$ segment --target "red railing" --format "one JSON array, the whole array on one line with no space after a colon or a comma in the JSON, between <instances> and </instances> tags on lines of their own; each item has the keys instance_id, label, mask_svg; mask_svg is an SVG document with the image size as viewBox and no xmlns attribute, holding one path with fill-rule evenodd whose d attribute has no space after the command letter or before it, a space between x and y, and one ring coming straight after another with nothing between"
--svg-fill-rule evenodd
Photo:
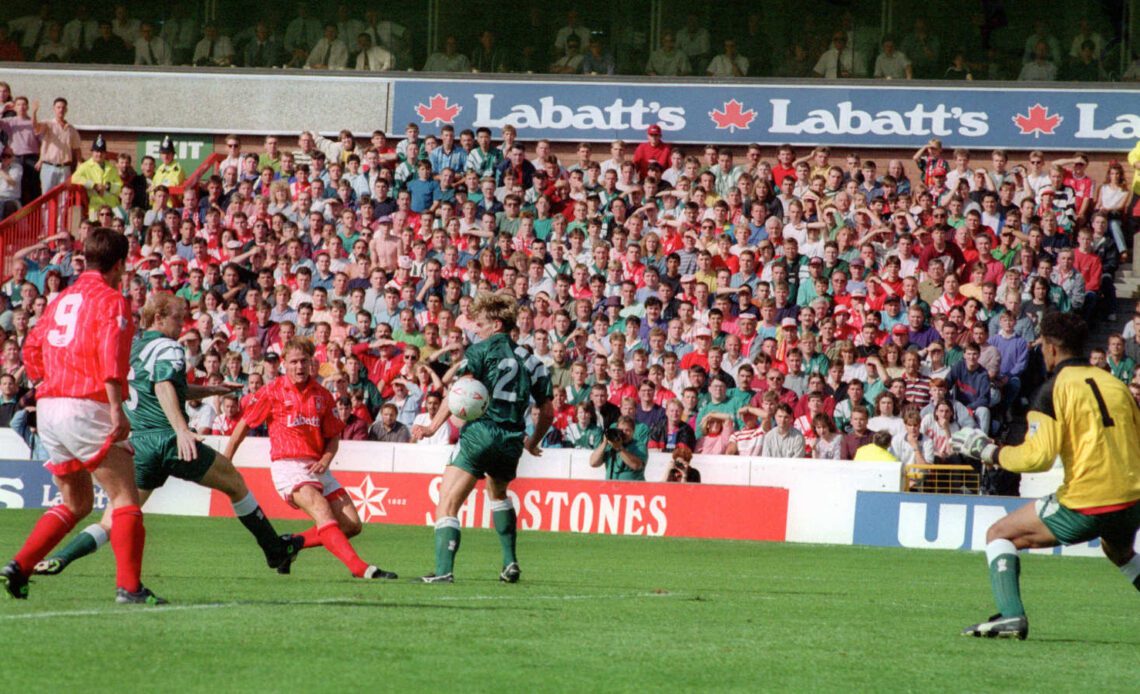
<instances>
[{"instance_id":1,"label":"red railing","mask_svg":"<svg viewBox=\"0 0 1140 694\"><path fill-rule=\"evenodd\" d=\"M83 186L65 182L48 191L0 222L0 277L5 282L12 274L11 264L14 253L61 231L72 231L86 213L87 195Z\"/></svg>"},{"instance_id":2,"label":"red railing","mask_svg":"<svg viewBox=\"0 0 1140 694\"><path fill-rule=\"evenodd\" d=\"M181 200L182 194L186 188L192 185L197 186L202 178L210 174L212 170L226 158L223 154L216 152L207 157L199 166L196 170L189 175L184 183L180 186L172 187L170 190L171 195L177 200Z\"/></svg>"},{"instance_id":3,"label":"red railing","mask_svg":"<svg viewBox=\"0 0 1140 694\"><path fill-rule=\"evenodd\" d=\"M19 210L14 214L0 222L0 281L5 281L12 275L12 257L17 251L63 231L72 232L86 213L87 195L83 186L63 182ZM184 184L171 189L172 195L179 201L186 187L199 184L200 180L226 158L220 153L213 153L188 177Z\"/></svg>"}]
</instances>

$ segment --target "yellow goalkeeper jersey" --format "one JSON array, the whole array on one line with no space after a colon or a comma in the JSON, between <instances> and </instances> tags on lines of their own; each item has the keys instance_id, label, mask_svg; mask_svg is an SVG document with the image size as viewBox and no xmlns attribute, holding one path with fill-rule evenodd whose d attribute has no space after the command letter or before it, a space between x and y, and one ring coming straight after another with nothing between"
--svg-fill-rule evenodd
<instances>
[{"instance_id":1,"label":"yellow goalkeeper jersey","mask_svg":"<svg viewBox=\"0 0 1140 694\"><path fill-rule=\"evenodd\" d=\"M1004 447L998 456L1002 467L1013 472L1041 472L1050 469L1059 454L1064 467L1064 481L1056 494L1058 501L1067 508L1076 510L1110 506L1140 499L1140 410L1126 385L1107 371L1089 366L1084 360L1073 359L1060 363L1056 372L1038 391L1028 414L1029 430L1022 445Z\"/></svg>"}]
</instances>

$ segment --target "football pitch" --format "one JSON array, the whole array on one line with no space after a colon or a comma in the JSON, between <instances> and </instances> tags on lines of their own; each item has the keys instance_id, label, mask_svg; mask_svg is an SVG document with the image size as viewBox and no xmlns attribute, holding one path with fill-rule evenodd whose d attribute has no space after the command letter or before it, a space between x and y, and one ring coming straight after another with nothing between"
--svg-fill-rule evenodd
<instances>
[{"instance_id":1,"label":"football pitch","mask_svg":"<svg viewBox=\"0 0 1140 694\"><path fill-rule=\"evenodd\" d=\"M1119 691L1135 680L1140 639L1136 592L1106 560L1030 556L1023 558L1023 592L1032 625L1028 642L961 638L958 630L994 612L982 555L954 552L521 532L518 544L523 580L514 586L498 583L499 544L493 531L464 530L455 585L416 585L403 580L430 571L432 531L426 527L368 526L354 542L364 558L402 575L400 581L355 581L323 548L305 550L288 577L266 569L252 540L235 520L149 516L144 581L172 605L154 608L113 604L113 556L107 547L56 577L35 578L28 602L0 599L0 642L4 648L1 680L10 691L43 691L66 687L87 691L548 691L815 690L840 687L857 691ZM40 512L0 511L0 554L6 562ZM303 529L302 523L277 523L282 532Z\"/></svg>"}]
</instances>

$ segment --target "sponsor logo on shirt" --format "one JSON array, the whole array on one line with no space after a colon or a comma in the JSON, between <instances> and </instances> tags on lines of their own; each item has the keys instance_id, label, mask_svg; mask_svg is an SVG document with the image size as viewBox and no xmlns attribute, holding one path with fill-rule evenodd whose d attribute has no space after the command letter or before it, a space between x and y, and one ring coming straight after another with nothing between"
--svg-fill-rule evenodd
<instances>
[{"instance_id":1,"label":"sponsor logo on shirt","mask_svg":"<svg viewBox=\"0 0 1140 694\"><path fill-rule=\"evenodd\" d=\"M294 414L290 414L286 420L286 427L298 427L307 426L320 427L320 418L316 416L310 417Z\"/></svg>"}]
</instances>

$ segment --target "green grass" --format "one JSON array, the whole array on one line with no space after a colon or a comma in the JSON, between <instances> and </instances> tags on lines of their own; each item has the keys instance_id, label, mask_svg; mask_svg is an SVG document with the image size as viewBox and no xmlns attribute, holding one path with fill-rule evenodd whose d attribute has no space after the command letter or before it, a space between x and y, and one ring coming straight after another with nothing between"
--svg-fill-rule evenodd
<instances>
[{"instance_id":1,"label":"green grass","mask_svg":"<svg viewBox=\"0 0 1140 694\"><path fill-rule=\"evenodd\" d=\"M763 543L524 533L519 540L524 581L514 586L498 584L499 546L492 531L465 531L455 586L413 585L402 580L431 570L431 529L370 525L355 542L363 557L402 574L401 582L355 581L322 549L307 550L287 578L266 570L252 540L234 520L149 516L145 582L173 604L168 608L123 607L113 604L113 556L107 549L70 567L63 576L37 578L27 602L0 600L1 680L9 691L73 688L85 691L442 691L741 690L808 689L960 691L1119 691L1134 679L1139 642L1136 593L1105 560L1028 556L1023 562L1024 594L1033 625L1029 642L960 638L959 629L993 612L983 560L979 554ZM38 511L0 511L0 554L7 557L23 539Z\"/></svg>"}]
</instances>

